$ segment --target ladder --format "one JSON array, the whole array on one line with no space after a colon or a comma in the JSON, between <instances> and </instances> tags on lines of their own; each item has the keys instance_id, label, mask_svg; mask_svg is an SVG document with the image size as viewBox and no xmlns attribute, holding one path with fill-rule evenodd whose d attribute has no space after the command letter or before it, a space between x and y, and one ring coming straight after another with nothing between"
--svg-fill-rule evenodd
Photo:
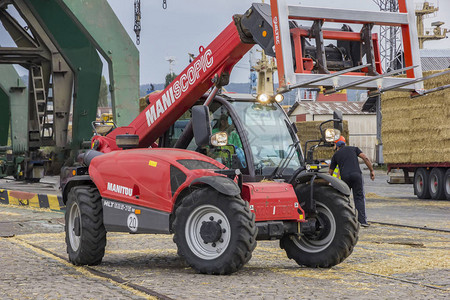
<instances>
[{"instance_id":1,"label":"ladder","mask_svg":"<svg viewBox=\"0 0 450 300\"><path fill-rule=\"evenodd\" d=\"M283 93L299 87L314 88L321 86L327 87L326 93L333 93L345 88L360 89L366 89L373 92L388 90L391 86L398 90L416 91L419 95L423 91L422 72L420 65L419 48L415 23L414 6L413 0L399 0L399 12L386 12L338 9L334 8L312 7L287 4L286 0L271 0L271 13L275 51L279 78L279 92ZM372 33L373 25L398 26L402 31L405 68L384 74L381 65L377 34ZM324 40L333 40L359 43L365 62L360 65L336 72L332 72L327 69ZM363 29L359 32L328 30L322 26L328 22L361 24ZM316 44L315 60L305 56L302 46L307 38L314 39ZM291 25L294 20L301 20L312 21L313 25L309 28L300 27ZM406 78L392 77L401 72L406 72Z\"/></svg>"},{"instance_id":2,"label":"ladder","mask_svg":"<svg viewBox=\"0 0 450 300\"><path fill-rule=\"evenodd\" d=\"M47 97L46 90L45 90L43 74L42 66L38 65L31 67L31 79L33 91L32 91L34 99L36 111L37 118L39 127L39 136L43 139L52 140L54 132L53 127L53 97Z\"/></svg>"},{"instance_id":3,"label":"ladder","mask_svg":"<svg viewBox=\"0 0 450 300\"><path fill-rule=\"evenodd\" d=\"M46 108L43 120L41 135L42 138L44 142L53 141L54 135L54 102L53 93L50 97L50 91L54 90L53 89L53 85L51 82L49 88L49 93L47 96L47 103L45 107ZM48 143L43 143L46 144Z\"/></svg>"}]
</instances>

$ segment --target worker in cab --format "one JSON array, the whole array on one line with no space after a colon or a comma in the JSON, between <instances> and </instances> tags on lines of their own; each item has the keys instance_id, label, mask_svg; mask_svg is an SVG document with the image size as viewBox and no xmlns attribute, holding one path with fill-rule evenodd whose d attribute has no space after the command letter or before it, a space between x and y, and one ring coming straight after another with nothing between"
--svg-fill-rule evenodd
<instances>
[{"instance_id":1,"label":"worker in cab","mask_svg":"<svg viewBox=\"0 0 450 300\"><path fill-rule=\"evenodd\" d=\"M246 168L246 162L242 144L241 140L236 130L231 117L227 114L221 114L219 118L214 126L212 130L212 134L219 132L226 132L228 136L228 145L226 146L218 147L222 153L219 154L219 156L225 164L229 167L231 167L231 155L236 154L243 168Z\"/></svg>"},{"instance_id":2,"label":"worker in cab","mask_svg":"<svg viewBox=\"0 0 450 300\"><path fill-rule=\"evenodd\" d=\"M332 175L336 167L339 166L339 172L342 180L352 189L355 206L358 212L358 220L362 227L369 227L366 216L365 207L365 199L362 173L359 164L358 157L362 159L370 171L370 176L371 180L374 180L375 176L371 161L369 159L358 147L346 146L345 139L340 139L335 143L336 151L331 160L329 174Z\"/></svg>"}]
</instances>

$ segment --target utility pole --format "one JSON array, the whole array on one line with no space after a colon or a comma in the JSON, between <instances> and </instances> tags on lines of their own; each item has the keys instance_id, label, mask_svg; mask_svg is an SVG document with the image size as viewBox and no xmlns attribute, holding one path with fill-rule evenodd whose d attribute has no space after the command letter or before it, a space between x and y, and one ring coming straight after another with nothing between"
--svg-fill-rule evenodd
<instances>
[{"instance_id":1,"label":"utility pole","mask_svg":"<svg viewBox=\"0 0 450 300\"><path fill-rule=\"evenodd\" d=\"M399 69L403 67L403 60L402 41L400 27L394 26L380 26L380 52L382 68L385 73L394 70ZM376 98L375 109L376 107L376 118L377 128L376 136L377 140L376 149L376 164L384 164L383 153L383 145L381 133L382 118L381 107L381 96L377 95ZM373 0L379 7L380 11L397 12L399 9L397 0Z\"/></svg>"},{"instance_id":2,"label":"utility pole","mask_svg":"<svg viewBox=\"0 0 450 300\"><path fill-rule=\"evenodd\" d=\"M257 83L257 74L255 69L253 65L253 56L254 50L251 50L249 53L249 63L250 67L249 88L249 92L250 94L254 94L256 93Z\"/></svg>"},{"instance_id":3,"label":"utility pole","mask_svg":"<svg viewBox=\"0 0 450 300\"><path fill-rule=\"evenodd\" d=\"M169 74L173 74L174 73L173 68L173 67L175 63L175 59L176 61L175 57L171 56L170 57L166 57L165 60L169 62Z\"/></svg>"}]
</instances>

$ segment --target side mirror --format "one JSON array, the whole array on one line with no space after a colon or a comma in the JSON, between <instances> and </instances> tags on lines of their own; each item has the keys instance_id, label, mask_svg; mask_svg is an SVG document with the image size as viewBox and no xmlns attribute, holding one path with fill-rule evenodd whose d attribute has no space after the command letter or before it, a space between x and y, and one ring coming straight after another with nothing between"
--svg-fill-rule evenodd
<instances>
[{"instance_id":1,"label":"side mirror","mask_svg":"<svg viewBox=\"0 0 450 300\"><path fill-rule=\"evenodd\" d=\"M333 114L334 124L334 128L339 130L341 133L343 130L343 123L342 125L343 117L342 112L338 111L334 111Z\"/></svg>"},{"instance_id":2,"label":"side mirror","mask_svg":"<svg viewBox=\"0 0 450 300\"><path fill-rule=\"evenodd\" d=\"M209 107L201 105L197 105L192 108L192 122L193 130L195 141L198 147L206 146L210 144L210 138L212 133L211 124L210 126Z\"/></svg>"}]
</instances>

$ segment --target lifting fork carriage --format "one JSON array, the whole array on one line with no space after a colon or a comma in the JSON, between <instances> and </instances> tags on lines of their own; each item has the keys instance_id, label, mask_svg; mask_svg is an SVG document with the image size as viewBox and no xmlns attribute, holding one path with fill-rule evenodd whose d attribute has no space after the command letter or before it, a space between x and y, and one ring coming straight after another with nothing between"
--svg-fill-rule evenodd
<instances>
[{"instance_id":1,"label":"lifting fork carriage","mask_svg":"<svg viewBox=\"0 0 450 300\"><path fill-rule=\"evenodd\" d=\"M412 0L399 0L399 12L380 12L296 6L287 4L285 0L271 0L271 22L273 26L274 45L278 68L278 74L280 86L278 92L284 93L299 87L307 87L316 88L322 86L328 87L324 94L330 94L347 88L369 90L369 97L378 95L389 90L406 90L411 92L411 97L417 97L448 88L450 85L424 90L422 82L434 77L444 75L450 71L441 72L426 77L422 77L416 26L409 24L415 24L414 4ZM373 25L392 26L401 27L405 68L385 73L382 72L377 34L372 33ZM324 43L325 39L336 40L338 47L342 46L347 49L347 54L352 56L353 66L336 72L329 71ZM325 22L334 22L356 24L362 25L361 32L355 32L327 29L323 27ZM304 50L305 39L314 39L316 45L313 57ZM292 20L306 20L313 21L313 26L306 28L293 26ZM406 78L391 77L402 72L406 72ZM295 50L290 51L292 44Z\"/></svg>"}]
</instances>

